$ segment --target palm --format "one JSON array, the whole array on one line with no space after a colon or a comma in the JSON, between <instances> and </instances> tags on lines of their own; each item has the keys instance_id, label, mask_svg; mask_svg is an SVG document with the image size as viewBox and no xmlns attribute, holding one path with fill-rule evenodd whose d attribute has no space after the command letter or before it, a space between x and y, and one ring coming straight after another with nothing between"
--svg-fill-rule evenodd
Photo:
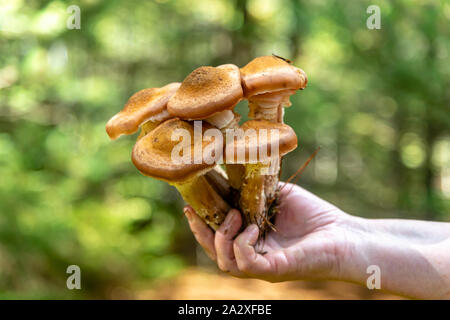
<instances>
[{"instance_id":1,"label":"palm","mask_svg":"<svg viewBox=\"0 0 450 320\"><path fill-rule=\"evenodd\" d=\"M339 217L342 213L334 206L301 188L296 186L286 185L282 190L280 198L280 209L275 221L275 230L268 233L264 240L257 242L256 251L262 255L267 262L277 272L277 277L281 276L286 280L293 276L298 277L299 271L309 277L320 276L320 272L329 271L333 266L331 257L334 253L343 235L339 225ZM315 269L315 274L307 274L308 269Z\"/></svg>"}]
</instances>

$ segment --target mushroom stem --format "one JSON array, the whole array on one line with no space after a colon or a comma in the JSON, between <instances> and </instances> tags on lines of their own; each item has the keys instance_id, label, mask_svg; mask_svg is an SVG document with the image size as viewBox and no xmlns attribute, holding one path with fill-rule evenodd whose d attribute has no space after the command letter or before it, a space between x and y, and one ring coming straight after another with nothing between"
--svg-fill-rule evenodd
<instances>
[{"instance_id":1,"label":"mushroom stem","mask_svg":"<svg viewBox=\"0 0 450 320\"><path fill-rule=\"evenodd\" d=\"M261 174L261 170L262 164L247 164L245 167L245 173L241 189L239 204L243 214L246 225L255 224L259 227L260 231L264 229L264 218L266 214L265 209L266 197L264 190L265 179Z\"/></svg>"},{"instance_id":2,"label":"mushroom stem","mask_svg":"<svg viewBox=\"0 0 450 320\"><path fill-rule=\"evenodd\" d=\"M175 183L171 182L170 184L177 188L177 189L185 201L190 205L191 205L196 212L212 229L216 231L224 220L231 207L224 201L207 181L205 176L199 176L180 183Z\"/></svg>"},{"instance_id":3,"label":"mushroom stem","mask_svg":"<svg viewBox=\"0 0 450 320\"><path fill-rule=\"evenodd\" d=\"M230 110L223 110L204 120L216 127L221 131L223 137L226 138L226 133L228 129L234 130L239 128L239 124L240 116L232 111ZM225 168L228 178L230 186L236 190L239 190L242 184L243 180L243 175L245 171L243 164L225 164Z\"/></svg>"},{"instance_id":4,"label":"mushroom stem","mask_svg":"<svg viewBox=\"0 0 450 320\"><path fill-rule=\"evenodd\" d=\"M230 186L236 190L240 190L241 187L243 182L243 177L245 173L245 169L244 165L240 164L225 164L226 171L228 176L228 179Z\"/></svg>"},{"instance_id":5,"label":"mushroom stem","mask_svg":"<svg viewBox=\"0 0 450 320\"><path fill-rule=\"evenodd\" d=\"M220 165L216 165L215 169L208 171L205 175L205 177L208 182L220 196L232 206L234 205L233 193L231 190L227 175Z\"/></svg>"}]
</instances>

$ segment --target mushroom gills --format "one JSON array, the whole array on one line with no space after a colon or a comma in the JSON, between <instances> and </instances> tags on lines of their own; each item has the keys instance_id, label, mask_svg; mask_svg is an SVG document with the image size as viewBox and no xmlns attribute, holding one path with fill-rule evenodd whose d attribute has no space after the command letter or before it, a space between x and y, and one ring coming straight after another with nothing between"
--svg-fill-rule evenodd
<instances>
[{"instance_id":1,"label":"mushroom gills","mask_svg":"<svg viewBox=\"0 0 450 320\"><path fill-rule=\"evenodd\" d=\"M279 115L280 111L283 107L288 107L292 105L289 99L292 94L294 93L293 90L281 90L276 92L256 95L249 98L249 116L250 118L267 120L273 122L277 122L281 123L283 122Z\"/></svg>"},{"instance_id":2,"label":"mushroom gills","mask_svg":"<svg viewBox=\"0 0 450 320\"><path fill-rule=\"evenodd\" d=\"M141 130L138 136L137 140L141 139L143 137L158 126L160 123L161 122L147 121L141 126Z\"/></svg>"}]
</instances>

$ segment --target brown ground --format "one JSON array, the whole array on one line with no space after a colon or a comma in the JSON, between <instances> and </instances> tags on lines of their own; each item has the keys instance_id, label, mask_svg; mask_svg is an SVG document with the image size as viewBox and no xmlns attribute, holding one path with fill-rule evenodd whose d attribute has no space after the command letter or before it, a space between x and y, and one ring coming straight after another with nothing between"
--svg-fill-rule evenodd
<instances>
[{"instance_id":1,"label":"brown ground","mask_svg":"<svg viewBox=\"0 0 450 320\"><path fill-rule=\"evenodd\" d=\"M365 287L354 284L334 281L299 281L279 283L270 283L259 280L241 279L231 277L231 276L214 271L197 268L190 268L185 271L177 278L158 283L150 289L146 289L138 292L136 298L141 299L257 299L286 299L291 300L302 299L404 299L400 297L385 293L378 290L370 290Z\"/></svg>"}]
</instances>

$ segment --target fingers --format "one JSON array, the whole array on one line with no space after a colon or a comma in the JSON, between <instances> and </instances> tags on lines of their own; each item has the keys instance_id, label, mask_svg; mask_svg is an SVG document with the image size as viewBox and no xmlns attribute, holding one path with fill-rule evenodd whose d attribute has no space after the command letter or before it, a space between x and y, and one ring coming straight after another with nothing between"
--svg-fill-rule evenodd
<instances>
[{"instance_id":1,"label":"fingers","mask_svg":"<svg viewBox=\"0 0 450 320\"><path fill-rule=\"evenodd\" d=\"M215 237L215 247L218 266L222 271L228 272L235 276L242 277L243 273L239 271L236 262L235 256L233 250L233 240L240 228L242 224L242 219L240 214L238 210L232 209L228 214L225 220L220 227L216 232Z\"/></svg>"},{"instance_id":2,"label":"fingers","mask_svg":"<svg viewBox=\"0 0 450 320\"><path fill-rule=\"evenodd\" d=\"M191 206L185 206L183 210L187 218L190 228L199 244L201 245L207 254L212 260L216 261L216 253L214 245L214 234L212 230L207 226L195 212Z\"/></svg>"},{"instance_id":3,"label":"fingers","mask_svg":"<svg viewBox=\"0 0 450 320\"><path fill-rule=\"evenodd\" d=\"M250 276L263 277L270 274L270 263L263 255L259 254L255 251L255 246L258 240L259 231L257 226L253 224L248 227L235 239L233 247L237 265L238 269L242 272Z\"/></svg>"},{"instance_id":4,"label":"fingers","mask_svg":"<svg viewBox=\"0 0 450 320\"><path fill-rule=\"evenodd\" d=\"M206 252L210 258L216 261L220 269L237 277L245 277L248 275L262 277L269 274L270 265L269 261L255 251L254 247L258 239L259 230L256 225L251 225L235 239L234 239L239 231L242 224L241 214L235 209L230 210L225 220L215 234L201 219L190 206L185 206L184 211L191 229L196 239Z\"/></svg>"}]
</instances>

